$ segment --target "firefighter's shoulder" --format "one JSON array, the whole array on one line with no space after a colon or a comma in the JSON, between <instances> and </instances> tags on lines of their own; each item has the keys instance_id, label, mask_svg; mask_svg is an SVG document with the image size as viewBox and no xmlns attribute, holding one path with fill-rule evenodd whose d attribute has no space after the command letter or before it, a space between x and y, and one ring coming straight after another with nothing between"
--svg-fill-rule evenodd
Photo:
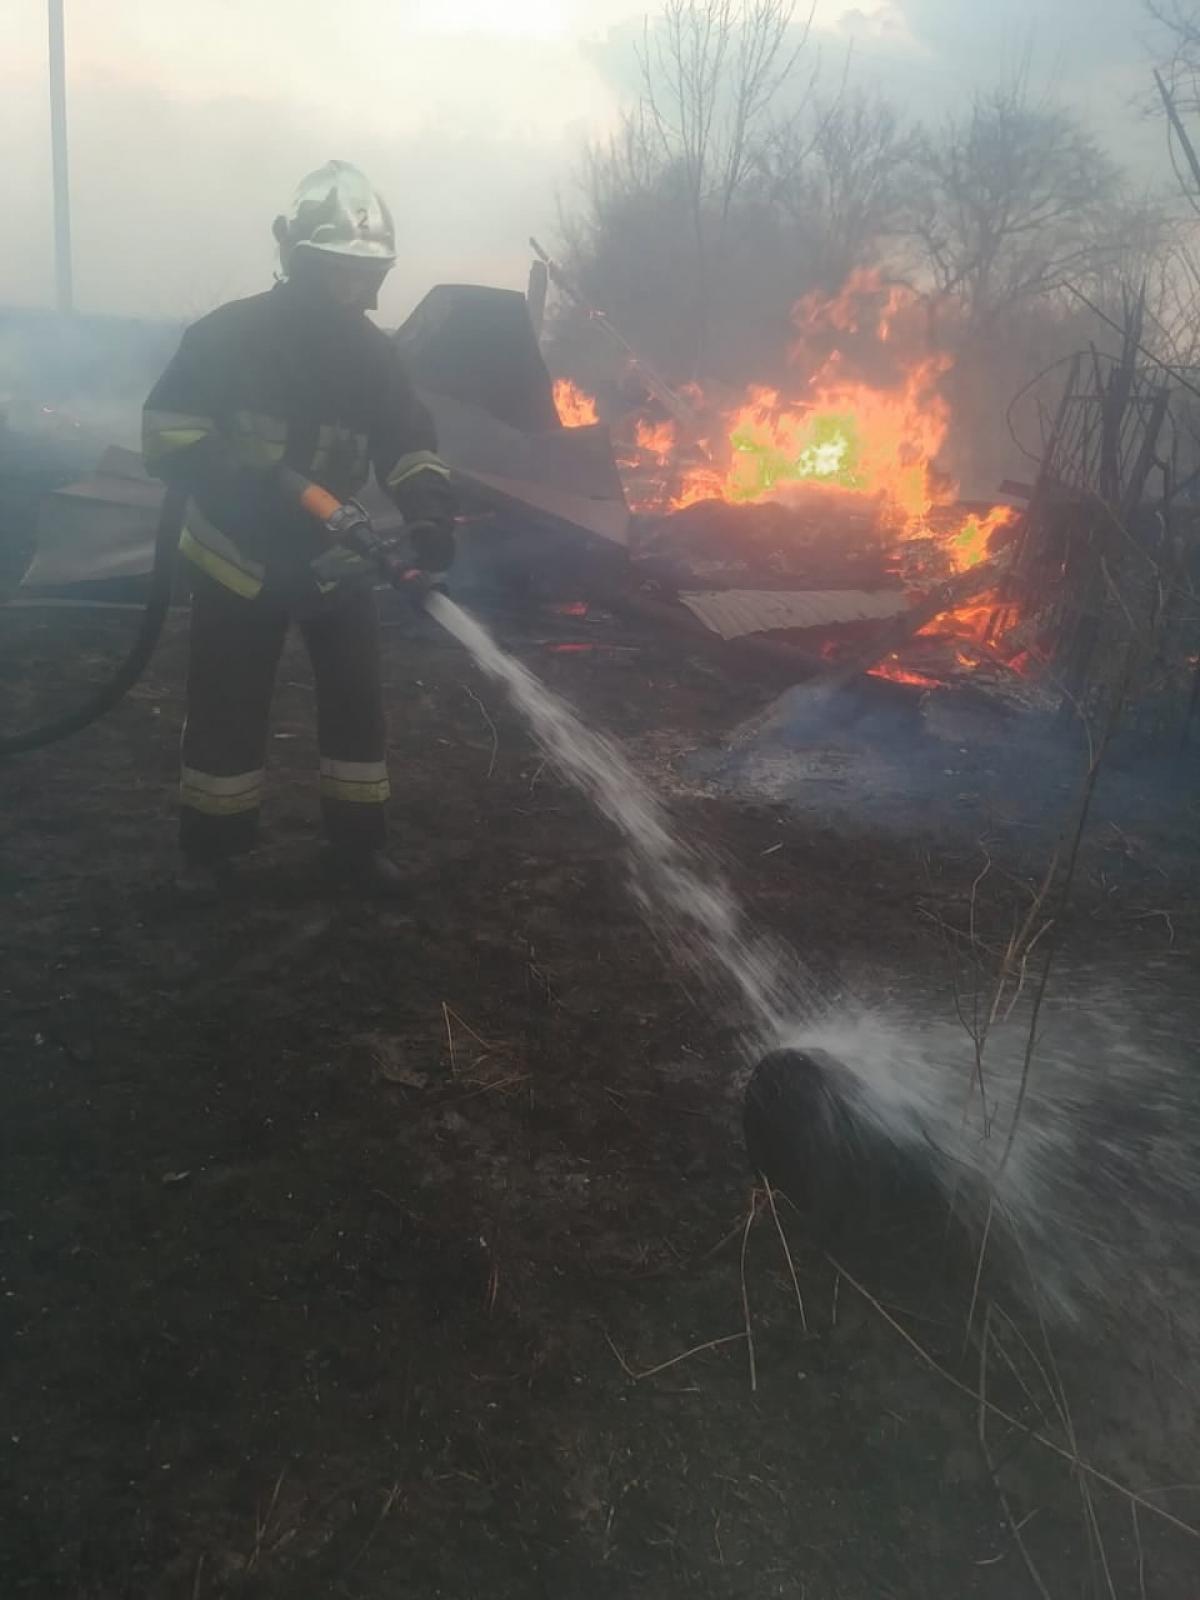
<instances>
[{"instance_id":1,"label":"firefighter's shoulder","mask_svg":"<svg viewBox=\"0 0 1200 1600\"><path fill-rule=\"evenodd\" d=\"M249 330L262 322L270 313L273 298L271 291L224 303L189 325L184 336L190 344L215 344L239 339Z\"/></svg>"}]
</instances>

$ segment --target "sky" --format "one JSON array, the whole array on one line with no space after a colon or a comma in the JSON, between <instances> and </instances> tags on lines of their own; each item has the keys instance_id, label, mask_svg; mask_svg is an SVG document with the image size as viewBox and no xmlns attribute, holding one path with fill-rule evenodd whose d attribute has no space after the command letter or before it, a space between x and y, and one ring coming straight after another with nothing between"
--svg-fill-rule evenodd
<instances>
[{"instance_id":1,"label":"sky","mask_svg":"<svg viewBox=\"0 0 1200 1600\"><path fill-rule=\"evenodd\" d=\"M151 317L195 317L222 301L269 285L274 264L270 224L303 174L335 156L365 168L397 215L401 257L381 302L381 321L395 323L438 281L471 281L525 287L531 232L552 244L560 200L569 206L579 155L590 138L604 137L637 87L636 48L645 7L623 0L335 0L65 0L75 295L81 310ZM884 88L910 116L935 120L967 105L973 87L1011 76L1028 53L1033 84L1078 106L1115 153L1153 172L1159 162L1161 131L1136 116L1130 101L1148 83L1149 29L1139 0L818 0L809 48L827 84L849 81ZM21 159L6 161L0 201L7 241L0 260L0 305L48 305L54 295L45 0L3 0L0 10L0 144Z\"/></svg>"}]
</instances>

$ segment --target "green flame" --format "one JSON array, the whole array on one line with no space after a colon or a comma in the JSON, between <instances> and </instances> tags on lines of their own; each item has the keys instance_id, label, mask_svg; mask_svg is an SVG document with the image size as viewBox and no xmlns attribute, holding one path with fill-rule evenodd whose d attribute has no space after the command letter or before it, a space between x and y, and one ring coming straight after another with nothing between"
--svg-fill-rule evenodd
<instances>
[{"instance_id":1,"label":"green flame","mask_svg":"<svg viewBox=\"0 0 1200 1600\"><path fill-rule=\"evenodd\" d=\"M757 500L768 494L777 484L806 480L837 484L853 490L865 486L858 465L860 455L856 421L853 415L827 413L811 416L803 433L801 447L796 455L746 431L734 432L730 442L739 459L735 467L735 483L731 495L738 500Z\"/></svg>"},{"instance_id":2,"label":"green flame","mask_svg":"<svg viewBox=\"0 0 1200 1600\"><path fill-rule=\"evenodd\" d=\"M953 543L958 553L959 566L970 567L983 560L988 551L988 539L976 516L971 515L955 537Z\"/></svg>"}]
</instances>

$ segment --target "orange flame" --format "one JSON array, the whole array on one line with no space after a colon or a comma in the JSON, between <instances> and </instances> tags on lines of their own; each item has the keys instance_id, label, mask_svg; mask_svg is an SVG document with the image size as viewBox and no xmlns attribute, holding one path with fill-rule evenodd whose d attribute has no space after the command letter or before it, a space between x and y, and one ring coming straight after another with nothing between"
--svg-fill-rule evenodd
<instances>
[{"instance_id":1,"label":"orange flame","mask_svg":"<svg viewBox=\"0 0 1200 1600\"><path fill-rule=\"evenodd\" d=\"M989 647L1012 628L1018 620L1014 607L996 594L989 594L935 618L918 631L920 637L943 637L950 636L968 639Z\"/></svg>"},{"instance_id":2,"label":"orange flame","mask_svg":"<svg viewBox=\"0 0 1200 1600\"><path fill-rule=\"evenodd\" d=\"M635 442L639 449L654 457L659 464L666 464L675 448L676 440L676 431L674 423L668 419L655 424L640 418L636 421Z\"/></svg>"},{"instance_id":3,"label":"orange flame","mask_svg":"<svg viewBox=\"0 0 1200 1600\"><path fill-rule=\"evenodd\" d=\"M915 296L907 286L897 284L885 285L878 269L860 268L854 270L835 296L827 297L818 291L802 297L793 308L793 321L803 335L833 330L848 334L859 334L868 315L872 320L868 331L880 342L888 343L894 322L899 313L915 305Z\"/></svg>"},{"instance_id":4,"label":"orange flame","mask_svg":"<svg viewBox=\"0 0 1200 1600\"><path fill-rule=\"evenodd\" d=\"M844 489L876 499L887 523L901 528L922 522L934 505L950 500L953 491L934 466L949 430L949 408L937 386L952 362L947 354L922 355L888 375L867 380L853 376L854 358L836 346L813 368L813 341L831 333L850 335L871 352L877 367L879 346L888 343L901 315L915 311L916 295L897 286L884 287L875 273L857 272L833 300L810 295L798 303L792 316L802 337L792 351L793 363L810 367L810 375L794 397L784 398L778 391L752 385L744 402L724 418L727 447L724 462L686 473L677 503L682 506L713 495L735 501L788 498L797 485Z\"/></svg>"},{"instance_id":5,"label":"orange flame","mask_svg":"<svg viewBox=\"0 0 1200 1600\"><path fill-rule=\"evenodd\" d=\"M930 689L945 687L943 681L927 674L909 669L900 664L898 656L894 653L869 669L868 675L899 683Z\"/></svg>"},{"instance_id":6,"label":"orange flame","mask_svg":"<svg viewBox=\"0 0 1200 1600\"><path fill-rule=\"evenodd\" d=\"M936 464L950 430L951 412L940 386L953 361L949 353L928 351L927 330L919 297L905 286L884 284L875 271L857 271L834 298L810 294L796 304L792 318L800 336L790 355L801 376L787 394L764 386L749 385L742 402L722 412L717 449L708 451L709 460L682 465L670 504L677 511L702 500L719 499L734 503L811 500L812 494L849 495L872 503L877 524L898 546L919 540L938 549L938 574L955 574L982 562L994 551L996 536L1016 518L1014 509L1002 505L967 515L950 528L930 514L954 503L958 486Z\"/></svg>"},{"instance_id":7,"label":"orange flame","mask_svg":"<svg viewBox=\"0 0 1200 1600\"><path fill-rule=\"evenodd\" d=\"M555 379L553 386L553 397L556 410L563 425L570 428L594 425L599 421L594 397L578 387L568 378Z\"/></svg>"},{"instance_id":8,"label":"orange flame","mask_svg":"<svg viewBox=\"0 0 1200 1600\"><path fill-rule=\"evenodd\" d=\"M779 388L751 384L735 404L718 405L696 385L686 393L707 438L695 438L668 421L637 420L627 491L631 506L649 512L679 510L708 499L744 504L773 501L812 508L815 499L847 499L869 511L868 524L890 547L890 568L919 590L976 566L992 556L1019 513L1005 504L978 511L953 511L959 487L938 464L953 420L942 383L954 360L948 353L930 350L925 308L916 293L871 271L857 271L836 296L807 295L792 308L797 340L789 352L792 376ZM975 645L958 653L962 667L997 657L1024 671L1032 658L1003 642L1020 618L1007 600L995 593L936 619L921 633ZM940 680L891 658L875 669L878 676L935 688ZM665 474L636 476L647 465L669 469Z\"/></svg>"},{"instance_id":9,"label":"orange flame","mask_svg":"<svg viewBox=\"0 0 1200 1600\"><path fill-rule=\"evenodd\" d=\"M992 507L983 517L969 515L950 538L948 548L954 572L963 572L979 564L991 553L995 535L1016 522L1019 513L1012 506L1000 504Z\"/></svg>"}]
</instances>

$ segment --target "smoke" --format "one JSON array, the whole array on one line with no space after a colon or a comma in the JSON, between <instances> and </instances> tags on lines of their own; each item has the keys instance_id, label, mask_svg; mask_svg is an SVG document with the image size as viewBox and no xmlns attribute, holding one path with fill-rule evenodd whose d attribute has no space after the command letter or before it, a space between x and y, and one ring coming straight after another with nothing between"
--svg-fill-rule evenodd
<instances>
[{"instance_id":1,"label":"smoke","mask_svg":"<svg viewBox=\"0 0 1200 1600\"><path fill-rule=\"evenodd\" d=\"M275 264L270 222L285 206L298 177L336 153L361 164L389 200L397 217L400 257L381 302L380 320L397 324L434 281L487 281L523 288L528 266L527 235L553 218L553 182L540 147L519 136L475 143L466 132L432 122L412 140L400 144L301 113L298 108L235 99L196 107L147 88L113 91L100 87L79 92L72 104L73 235L77 303L81 309L138 317L195 319L221 302L269 287ZM50 299L51 209L44 182L31 182L26 169L5 221L24 249L6 251L0 270L0 300L44 306ZM42 113L31 96L0 104L0 124L11 148Z\"/></svg>"},{"instance_id":2,"label":"smoke","mask_svg":"<svg viewBox=\"0 0 1200 1600\"><path fill-rule=\"evenodd\" d=\"M334 155L357 162L385 194L396 216L401 255L380 307L383 322L397 324L434 282L463 280L525 287L529 233L554 229L557 187L570 169L583 137L583 120L602 122L612 102L593 71L565 44L506 36L472 44L461 35L411 36L395 9L349 1L332 32L310 27L290 8L278 7L278 34L230 8L226 56L214 55L212 6L199 30L177 12L158 23L153 54L122 6L112 6L112 28L126 48L106 45L94 15L75 10L68 37L71 182L77 303L85 311L191 320L224 300L268 287L275 262L270 220L285 207L298 178ZM23 54L0 65L0 138L22 158L10 164L5 186L6 251L0 265L0 304L48 305L52 299L52 208L41 7L19 0L27 25L16 37ZM363 27L340 45L336 35L356 11Z\"/></svg>"},{"instance_id":3,"label":"smoke","mask_svg":"<svg viewBox=\"0 0 1200 1600\"><path fill-rule=\"evenodd\" d=\"M637 90L642 7L623 0L543 0L507 8L482 0L394 7L381 0L343 0L314 23L283 0L260 0L252 7L214 0L199 8L147 7L128 0L107 0L104 5L68 9L69 112L78 299L83 309L138 316L191 318L223 299L262 287L273 266L269 225L299 176L334 155L357 161L385 191L400 221L404 255L382 307L384 320L397 323L433 281L524 283L529 233L555 230L558 191L567 192L583 141L602 134ZM1074 0L1049 19L1036 0L1007 0L989 10L938 0L899 0L856 7L824 0L817 12L813 56L826 49L829 77L838 76L844 40L855 39L855 75L893 93L905 114L938 117L974 85L1012 72L1028 39L1039 83L1052 81L1110 122L1128 95L1111 92L1111 73L1140 71L1140 0L1094 9ZM0 10L0 132L12 158L5 173L5 253L0 265L0 302L43 306L51 301L51 232L44 0L8 0ZM1161 166L1159 129L1147 134Z\"/></svg>"},{"instance_id":4,"label":"smoke","mask_svg":"<svg viewBox=\"0 0 1200 1600\"><path fill-rule=\"evenodd\" d=\"M109 444L140 449L140 412L147 393L176 347L181 331L179 324L139 322L113 318L62 319L48 312L0 312L0 413L13 432L72 443L97 455Z\"/></svg>"},{"instance_id":5,"label":"smoke","mask_svg":"<svg viewBox=\"0 0 1200 1600\"><path fill-rule=\"evenodd\" d=\"M959 0L903 0L902 12L914 47L927 56L936 56L947 68L975 74L983 60L989 60L997 72L1014 71L1024 55L1035 53L1044 64L1061 58L1063 74L1069 79L1089 78L1129 59L1146 22L1142 0L1108 0L1100 7L1091 0L1060 0L1051 10L1040 0L1007 0L989 7L964 7Z\"/></svg>"},{"instance_id":6,"label":"smoke","mask_svg":"<svg viewBox=\"0 0 1200 1600\"><path fill-rule=\"evenodd\" d=\"M349 0L315 37L284 8L255 7L253 17L218 0L197 15L149 14L116 1L110 8L72 8L68 15L69 127L75 300L79 312L130 319L123 325L53 330L0 311L0 396L13 426L25 429L81 422L111 442L136 444L138 410L185 324L227 300L267 289L277 266L270 222L287 204L298 177L335 155L356 161L386 195L396 217L400 257L381 298L378 321L394 327L437 281L481 281L525 288L529 233L554 226L556 182L576 154L579 117L609 103L590 69L547 71L556 47L542 39L495 38L486 52L465 46L462 34L411 38L392 9ZM41 0L12 0L0 17L0 139L21 157L7 167L4 203L6 249L0 259L0 307L47 308L53 303L53 218ZM45 405L61 416L47 423Z\"/></svg>"}]
</instances>

